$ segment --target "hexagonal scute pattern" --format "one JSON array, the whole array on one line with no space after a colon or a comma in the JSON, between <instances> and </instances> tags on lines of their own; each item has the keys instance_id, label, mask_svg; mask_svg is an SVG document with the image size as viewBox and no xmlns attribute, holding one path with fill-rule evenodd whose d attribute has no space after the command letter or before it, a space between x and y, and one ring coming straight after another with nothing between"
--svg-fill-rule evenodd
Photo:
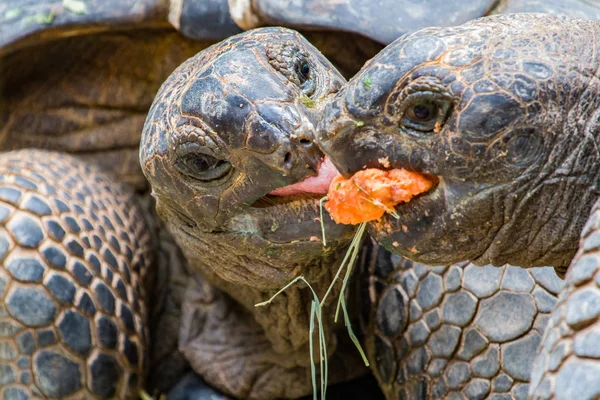
<instances>
[{"instance_id":1,"label":"hexagonal scute pattern","mask_svg":"<svg viewBox=\"0 0 600 400\"><path fill-rule=\"evenodd\" d=\"M130 191L96 169L73 157L45 151L25 150L0 154L0 399L54 398L65 399L98 398L135 398L144 379L145 351L147 345L146 320L146 306L142 300L149 277L151 238L144 219Z\"/></svg>"},{"instance_id":2,"label":"hexagonal scute pattern","mask_svg":"<svg viewBox=\"0 0 600 400\"><path fill-rule=\"evenodd\" d=\"M571 263L567 271L564 288L552 313L547 330L544 334L539 351L535 359L531 382L530 399L535 400L595 400L600 398L600 202L597 202L583 230L579 251Z\"/></svg>"},{"instance_id":3,"label":"hexagonal scute pattern","mask_svg":"<svg viewBox=\"0 0 600 400\"><path fill-rule=\"evenodd\" d=\"M374 312L362 314L363 325L367 327L366 346L375 374L388 398L393 399L461 399L475 400L505 398L510 399L526 399L533 361L558 292L563 283L552 268L523 269L511 266L497 267L480 267L466 263L443 267L427 267L391 254L374 243L378 262L363 267L363 283L368 278L369 287L361 301L373 305ZM413 318L412 309L423 310L420 314Z\"/></svg>"}]
</instances>

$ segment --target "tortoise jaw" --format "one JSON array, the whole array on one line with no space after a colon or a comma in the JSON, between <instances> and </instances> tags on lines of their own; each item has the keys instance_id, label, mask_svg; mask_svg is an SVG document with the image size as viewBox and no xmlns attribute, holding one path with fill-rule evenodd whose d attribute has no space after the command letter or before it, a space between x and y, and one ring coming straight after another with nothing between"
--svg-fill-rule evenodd
<instances>
[{"instance_id":1,"label":"tortoise jaw","mask_svg":"<svg viewBox=\"0 0 600 400\"><path fill-rule=\"evenodd\" d=\"M411 259L419 259L423 252L429 252L422 248L423 243L427 242L431 232L433 230L440 215L444 214L447 208L444 178L437 178L437 183L428 191L414 197L410 202L397 205L395 209L397 216L385 215L379 220L369 223L369 231L379 242L392 251L403 255ZM427 263L435 264L436 255L427 254Z\"/></svg>"},{"instance_id":2,"label":"tortoise jaw","mask_svg":"<svg viewBox=\"0 0 600 400\"><path fill-rule=\"evenodd\" d=\"M313 242L320 243L322 224L325 228L328 240L349 239L355 228L335 224L327 212L323 212L323 221L320 220L320 200L326 196L331 182L339 173L326 156L317 168L317 174L308 176L295 183L275 189L257 200L250 207L249 214L253 216L256 226L256 231L264 238L274 243L281 244L292 244L302 242ZM272 215L277 215L279 220L273 220Z\"/></svg>"},{"instance_id":3,"label":"tortoise jaw","mask_svg":"<svg viewBox=\"0 0 600 400\"><path fill-rule=\"evenodd\" d=\"M261 209L275 207L281 205L293 203L301 201L319 200L324 196L320 194L306 193L294 195L286 196L280 196L276 195L268 194L260 198L253 203L250 207L255 208Z\"/></svg>"},{"instance_id":4,"label":"tortoise jaw","mask_svg":"<svg viewBox=\"0 0 600 400\"><path fill-rule=\"evenodd\" d=\"M272 196L286 197L298 195L320 195L321 198L326 195L332 181L339 173L335 166L331 162L328 157L325 156L318 165L315 176L308 176L296 183L275 189L268 194Z\"/></svg>"},{"instance_id":5,"label":"tortoise jaw","mask_svg":"<svg viewBox=\"0 0 600 400\"><path fill-rule=\"evenodd\" d=\"M323 195L309 195L289 196L285 197L273 196L278 203L272 203L266 208L252 207L230 223L230 230L236 230L237 221L246 220L252 220L253 233L272 243L282 245L303 242L312 242L316 245L322 246L321 240L322 234L322 226L324 227L328 242L349 241L354 231L354 227L335 223L327 212L323 211L323 222L320 218L320 200Z\"/></svg>"}]
</instances>

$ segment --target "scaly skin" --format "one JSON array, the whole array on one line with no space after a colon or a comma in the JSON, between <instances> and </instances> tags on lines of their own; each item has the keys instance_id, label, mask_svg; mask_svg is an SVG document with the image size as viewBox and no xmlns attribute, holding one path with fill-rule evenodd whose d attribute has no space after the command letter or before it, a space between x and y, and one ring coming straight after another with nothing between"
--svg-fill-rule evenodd
<instances>
[{"instance_id":1,"label":"scaly skin","mask_svg":"<svg viewBox=\"0 0 600 400\"><path fill-rule=\"evenodd\" d=\"M597 202L583 231L579 251L569 267L566 278L565 289L561 293L536 358L531 379L530 400L568 400L572 399L593 400L600 398L600 363L598 359L600 352L600 341L597 336L600 329L600 262L598 257L599 247L598 238L600 234L600 203Z\"/></svg>"},{"instance_id":2,"label":"scaly skin","mask_svg":"<svg viewBox=\"0 0 600 400\"><path fill-rule=\"evenodd\" d=\"M328 235L328 248L324 249L318 238L322 232L318 219L318 195L283 198L263 197L273 190L296 182L315 174L323 156L312 142L314 129L326 100L342 86L344 80L324 57L296 32L278 28L253 31L230 38L202 52L179 67L162 87L148 116L141 143L140 162L157 200L157 211L165 221L192 269L202 273L189 282L185 297L179 346L194 369L211 384L236 397L261 399L298 397L311 392L308 334L311 293L304 285L291 287L267 307L256 308L254 304L265 300L298 275L304 275L321 298L329 285L353 233L352 227L337 226L329 217L324 221ZM345 349L343 327L332 327L331 304L339 292L339 284L325 303L323 314L332 383L357 376L365 372L354 348Z\"/></svg>"},{"instance_id":3,"label":"scaly skin","mask_svg":"<svg viewBox=\"0 0 600 400\"><path fill-rule=\"evenodd\" d=\"M2 217L0 224L0 374L0 397L8 400L38 397L68 399L92 397L134 399L143 386L148 358L148 342L146 294L150 288L152 253L152 238L144 217L129 187L114 182L113 178L69 155L36 150L22 150L1 154L0 159L0 208Z\"/></svg>"},{"instance_id":4,"label":"scaly skin","mask_svg":"<svg viewBox=\"0 0 600 400\"><path fill-rule=\"evenodd\" d=\"M367 353L373 370L387 399L470 399L521 400L526 397L529 386L529 376L534 358L558 294L563 284L551 268L524 269L511 266L496 267L492 266L479 267L473 264L463 263L447 266L431 267L409 261L386 251L383 247L375 245L363 256L367 261L358 280L361 284L359 291Z\"/></svg>"},{"instance_id":5,"label":"scaly skin","mask_svg":"<svg viewBox=\"0 0 600 400\"><path fill-rule=\"evenodd\" d=\"M600 29L594 22L539 14L524 14L485 18L454 28L428 28L396 41L373 60L340 92L327 110L319 142L343 174L349 175L364 167L381 167L380 159L388 158L391 168L405 168L437 176L440 182L434 190L407 204L398 206L399 221L388 218L370 225L371 232L388 249L421 262L438 264L470 260L477 264L501 265L506 262L527 267L547 264L558 267L568 265L578 248L580 232L599 194L600 152L596 141L600 135L597 69L600 62L597 39ZM582 338L597 326L598 291L587 283L600 268L600 263L584 255L596 249L593 233L597 230L595 212L585 233L581 253L570 268L563 294L535 366L531 398L598 399L600 381L592 374L599 365L591 359L598 350L598 341ZM574 337L579 339L579 348L572 345Z\"/></svg>"}]
</instances>

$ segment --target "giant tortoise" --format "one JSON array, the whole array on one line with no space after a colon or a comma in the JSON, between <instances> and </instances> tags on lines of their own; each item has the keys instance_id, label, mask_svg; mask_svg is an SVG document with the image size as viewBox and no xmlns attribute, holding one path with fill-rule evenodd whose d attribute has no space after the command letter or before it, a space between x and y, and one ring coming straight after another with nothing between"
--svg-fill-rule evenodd
<instances>
[{"instance_id":1,"label":"giant tortoise","mask_svg":"<svg viewBox=\"0 0 600 400\"><path fill-rule=\"evenodd\" d=\"M369 225L369 231L389 251L432 265L469 260L479 265L511 263L525 267L548 265L568 268L565 286L551 316L533 370L529 399L587 400L600 398L599 328L600 304L598 247L599 146L598 68L600 64L597 37L600 32L597 22L544 14L516 14L484 18L453 28L428 28L400 38L375 57L338 93L325 112L318 142L342 174L349 176L364 168L404 168L430 175L438 182L434 189L395 209L400 218L386 217ZM492 339L499 344L504 358L510 350L504 347L506 331L514 330L515 319L532 303L524 299L503 304L505 317L488 323L502 324L495 328L501 335ZM426 359L422 367L431 369L436 360ZM520 350L526 349L525 341L541 341L525 336ZM390 164L380 165L383 158Z\"/></svg>"},{"instance_id":2,"label":"giant tortoise","mask_svg":"<svg viewBox=\"0 0 600 400\"><path fill-rule=\"evenodd\" d=\"M186 372L189 362L201 372L210 367L215 376L221 364L209 360L205 365L201 352L186 360L186 349L192 352L197 323L194 308L203 294L203 279L185 267L179 251L154 217L137 159L140 134L147 110L159 86L176 66L212 42L186 40L168 26L163 2L4 2L0 7L2 17L2 114L2 160L2 266L0 270L0 392L3 398L136 398L150 368L149 386L166 389ZM305 87L306 93L324 96L340 87L344 80L323 56L296 33L276 29L236 37L208 51L215 56L220 53L261 54L254 65L257 78L272 79L274 102L266 102L255 115L253 144L263 152L285 140L286 135L269 137L270 124L293 123L301 114L288 105L289 115L280 112L278 96L301 96L301 91L291 92L278 80L275 68L283 69L298 49L320 71L319 87ZM270 185L299 180L320 164L320 152L306 145L304 136L314 129L306 127L290 145L290 170L273 171ZM235 377L220 385L227 391L244 397L250 381ZM240 245L239 251L226 253L242 265L256 249ZM358 376L362 370L342 361L339 376ZM327 252L316 250L314 263L336 259L335 251ZM304 228L281 233L284 240L304 239ZM284 225L289 214L266 211L274 224ZM289 389L291 398L309 392L304 381ZM258 79L250 88L241 88L240 96L249 96L265 83ZM335 43L343 37L332 34L318 43ZM263 392L265 396L285 396L269 386ZM130 189L134 188L145 207L138 206ZM296 72L293 65L286 76L293 81ZM256 165L248 170L256 175L264 172ZM200 281L192 290L186 292L189 281ZM344 65L361 65L358 56ZM302 118L303 124L316 125L308 116ZM269 359L268 350L255 353ZM284 375L272 380L275 388ZM16 150L31 147L44 150ZM309 168L299 161L306 158ZM285 359L284 366L295 363Z\"/></svg>"},{"instance_id":3,"label":"giant tortoise","mask_svg":"<svg viewBox=\"0 0 600 400\"><path fill-rule=\"evenodd\" d=\"M173 2L148 0L144 1L28 1L6 0L0 4L0 148L4 151L33 148L62 153L32 152L8 153L4 159L3 206L6 212L2 219L4 230L0 286L0 396L7 399L31 397L68 398L75 396L134 397L150 371L148 387L166 390L191 368L177 347L181 306L188 275L180 251L154 216L153 207L138 160L139 139L147 111L161 83L180 63L217 41L241 31L227 15L226 2L205 2L202 8L181 9ZM339 60L336 65L349 76L381 47L369 40L347 43L343 34L310 32L309 36L326 53ZM204 23L219 21L193 40L183 38L168 22L169 16L183 32L186 20ZM131 188L144 208L132 205Z\"/></svg>"}]
</instances>

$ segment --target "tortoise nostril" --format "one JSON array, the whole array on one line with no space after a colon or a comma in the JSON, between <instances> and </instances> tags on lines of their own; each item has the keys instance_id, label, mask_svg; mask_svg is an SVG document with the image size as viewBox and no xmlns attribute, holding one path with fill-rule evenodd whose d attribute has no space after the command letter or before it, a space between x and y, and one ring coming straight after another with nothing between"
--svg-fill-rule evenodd
<instances>
[{"instance_id":1,"label":"tortoise nostril","mask_svg":"<svg viewBox=\"0 0 600 400\"><path fill-rule=\"evenodd\" d=\"M289 152L287 152L284 157L284 167L289 168L293 167L292 166L292 154Z\"/></svg>"},{"instance_id":2,"label":"tortoise nostril","mask_svg":"<svg viewBox=\"0 0 600 400\"><path fill-rule=\"evenodd\" d=\"M312 144L312 140L305 138L301 138L299 141L301 145L306 146L308 146Z\"/></svg>"}]
</instances>

